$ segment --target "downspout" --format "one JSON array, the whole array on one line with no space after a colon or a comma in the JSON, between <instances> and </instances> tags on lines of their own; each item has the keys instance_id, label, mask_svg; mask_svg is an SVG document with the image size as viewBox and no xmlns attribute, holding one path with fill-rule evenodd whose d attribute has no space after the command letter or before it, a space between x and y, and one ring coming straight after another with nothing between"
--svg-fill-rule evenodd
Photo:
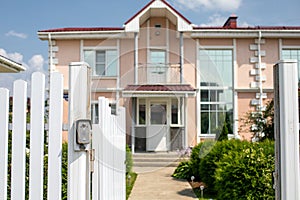
<instances>
[{"instance_id":1,"label":"downspout","mask_svg":"<svg viewBox=\"0 0 300 200\"><path fill-rule=\"evenodd\" d=\"M259 112L262 113L263 109L263 103L262 96L263 92L262 83L262 78L261 61L261 39L262 35L260 30L258 33L259 34L258 41L258 60L259 76L259 94L260 92L259 103L260 107L259 108Z\"/></svg>"},{"instance_id":2,"label":"downspout","mask_svg":"<svg viewBox=\"0 0 300 200\"><path fill-rule=\"evenodd\" d=\"M183 40L183 32L180 32L180 82L182 85L183 81L183 69L184 61L184 57L183 53L184 55Z\"/></svg>"},{"instance_id":3,"label":"downspout","mask_svg":"<svg viewBox=\"0 0 300 200\"><path fill-rule=\"evenodd\" d=\"M50 49L50 54L49 58L50 56L49 67L50 65L49 70L49 76L50 74L50 73L54 71L53 62L53 58L52 54L53 56L52 42L51 37L51 33L48 33L48 37Z\"/></svg>"},{"instance_id":4,"label":"downspout","mask_svg":"<svg viewBox=\"0 0 300 200\"><path fill-rule=\"evenodd\" d=\"M119 57L120 53L120 39L117 39L117 48L119 59L118 57L117 73L117 77L116 92L116 115L119 115L119 108L120 92L120 55Z\"/></svg>"},{"instance_id":5,"label":"downspout","mask_svg":"<svg viewBox=\"0 0 300 200\"><path fill-rule=\"evenodd\" d=\"M138 34L136 31L134 34L134 42L135 40L134 45L134 71L135 69L134 74L134 84L137 85L138 83Z\"/></svg>"}]
</instances>

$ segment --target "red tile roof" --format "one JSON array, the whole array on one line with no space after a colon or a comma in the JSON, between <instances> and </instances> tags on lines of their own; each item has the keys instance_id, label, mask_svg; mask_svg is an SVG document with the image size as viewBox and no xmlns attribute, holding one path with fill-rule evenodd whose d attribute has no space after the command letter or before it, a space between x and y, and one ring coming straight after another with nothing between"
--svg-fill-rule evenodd
<instances>
[{"instance_id":1,"label":"red tile roof","mask_svg":"<svg viewBox=\"0 0 300 200\"><path fill-rule=\"evenodd\" d=\"M221 26L215 27L210 27L202 26L200 27L194 27L194 30L206 30L223 29L228 29L245 30L300 30L300 26L264 26L242 27L230 28L232 27L225 27Z\"/></svg>"},{"instance_id":2,"label":"red tile roof","mask_svg":"<svg viewBox=\"0 0 300 200\"><path fill-rule=\"evenodd\" d=\"M129 85L123 90L126 91L175 91L192 92L196 91L191 85L187 84L168 85L156 85L152 84L154 85Z\"/></svg>"},{"instance_id":3,"label":"red tile roof","mask_svg":"<svg viewBox=\"0 0 300 200\"><path fill-rule=\"evenodd\" d=\"M88 28L82 27L71 27L67 28L57 28L55 29L41 30L37 32L72 32L89 31L120 31L124 30L124 28L118 27L92 27Z\"/></svg>"},{"instance_id":4,"label":"red tile roof","mask_svg":"<svg viewBox=\"0 0 300 200\"><path fill-rule=\"evenodd\" d=\"M151 1L139 11L128 20L125 22L125 26L127 24L140 14L140 13L146 9L155 1L157 0L153 0ZM187 23L191 24L191 22L180 13L173 7L167 2L164 0L160 0L165 4L173 11L186 21Z\"/></svg>"}]
</instances>

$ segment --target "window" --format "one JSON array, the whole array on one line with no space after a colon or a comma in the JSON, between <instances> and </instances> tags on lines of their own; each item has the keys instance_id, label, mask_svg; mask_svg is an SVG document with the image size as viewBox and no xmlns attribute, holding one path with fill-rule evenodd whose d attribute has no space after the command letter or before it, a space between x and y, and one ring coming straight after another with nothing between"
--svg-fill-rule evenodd
<instances>
[{"instance_id":1,"label":"window","mask_svg":"<svg viewBox=\"0 0 300 200\"><path fill-rule=\"evenodd\" d=\"M93 103L91 106L91 119L93 120L91 120L93 124L98 124L99 122L99 107L98 103ZM116 103L109 103L109 105L111 109L111 113L112 115L116 115L117 111L116 113Z\"/></svg>"},{"instance_id":2,"label":"window","mask_svg":"<svg viewBox=\"0 0 300 200\"><path fill-rule=\"evenodd\" d=\"M232 50L202 50L202 48L199 52L200 70L200 96L201 120L201 134L215 134L222 130L225 121L226 122L229 133L233 133L233 86L233 67Z\"/></svg>"},{"instance_id":3,"label":"window","mask_svg":"<svg viewBox=\"0 0 300 200\"><path fill-rule=\"evenodd\" d=\"M174 125L181 125L180 114L179 110L180 112L181 103L180 99L172 99L171 102L171 124Z\"/></svg>"},{"instance_id":4,"label":"window","mask_svg":"<svg viewBox=\"0 0 300 200\"><path fill-rule=\"evenodd\" d=\"M138 124L141 125L145 125L146 123L146 103L145 99L139 99L138 110Z\"/></svg>"},{"instance_id":5,"label":"window","mask_svg":"<svg viewBox=\"0 0 300 200\"><path fill-rule=\"evenodd\" d=\"M282 50L282 59L296 59L298 62L298 87L300 87L300 49L286 49Z\"/></svg>"},{"instance_id":6,"label":"window","mask_svg":"<svg viewBox=\"0 0 300 200\"><path fill-rule=\"evenodd\" d=\"M92 68L93 74L95 76L117 76L118 59L118 55L117 50L95 50L97 51L91 50L85 50L84 53L84 61L88 63Z\"/></svg>"},{"instance_id":7,"label":"window","mask_svg":"<svg viewBox=\"0 0 300 200\"><path fill-rule=\"evenodd\" d=\"M150 124L153 125L163 125L167 124L167 104L165 103L151 103L150 106Z\"/></svg>"}]
</instances>

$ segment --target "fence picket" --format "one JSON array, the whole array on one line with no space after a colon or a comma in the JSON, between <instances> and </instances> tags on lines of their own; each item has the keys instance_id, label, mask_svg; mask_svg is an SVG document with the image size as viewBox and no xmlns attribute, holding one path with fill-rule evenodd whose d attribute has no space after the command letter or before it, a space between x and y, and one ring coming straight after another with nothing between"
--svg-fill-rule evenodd
<instances>
[{"instance_id":1,"label":"fence picket","mask_svg":"<svg viewBox=\"0 0 300 200\"><path fill-rule=\"evenodd\" d=\"M45 102L44 104L45 92L45 75L39 72L32 73L31 90L31 104L30 119L31 123L30 130L30 167L29 176L30 174L29 181L29 200L39 200L43 199L43 182L44 150L44 108Z\"/></svg>"},{"instance_id":2,"label":"fence picket","mask_svg":"<svg viewBox=\"0 0 300 200\"><path fill-rule=\"evenodd\" d=\"M62 184L61 176L61 172L62 144L62 120L63 114L62 116L63 106L62 108L63 102L63 77L61 73L53 72L50 77L50 87L49 120L49 134L48 157L48 200L52 199L59 200L61 199L61 182Z\"/></svg>"},{"instance_id":3,"label":"fence picket","mask_svg":"<svg viewBox=\"0 0 300 200\"><path fill-rule=\"evenodd\" d=\"M114 178L118 184L116 186L114 189L120 192L115 192L116 197L114 198L117 199L125 199L126 197L126 184L124 180L127 178L125 177L126 171L126 167L125 163L126 157L126 150L125 152L126 146L126 133L125 126L126 128L125 115L125 108L123 107L119 107L119 114L116 118L116 126L115 124L116 131L114 143L114 149L115 147L114 154L114 166L116 166L114 173Z\"/></svg>"},{"instance_id":4,"label":"fence picket","mask_svg":"<svg viewBox=\"0 0 300 200\"><path fill-rule=\"evenodd\" d=\"M25 158L26 152L26 117L27 95L27 83L22 80L18 80L14 82L13 95L13 116L12 120L13 124L12 131L12 157L11 180L11 200L20 200L25 199L25 170L26 170L25 166L26 156Z\"/></svg>"},{"instance_id":5,"label":"fence picket","mask_svg":"<svg viewBox=\"0 0 300 200\"><path fill-rule=\"evenodd\" d=\"M0 88L0 104L1 108L0 117L0 145L0 155L2 155L0 158L0 199L4 199L3 200L7 199L7 175L8 155L8 131L9 101L9 93L8 89Z\"/></svg>"}]
</instances>

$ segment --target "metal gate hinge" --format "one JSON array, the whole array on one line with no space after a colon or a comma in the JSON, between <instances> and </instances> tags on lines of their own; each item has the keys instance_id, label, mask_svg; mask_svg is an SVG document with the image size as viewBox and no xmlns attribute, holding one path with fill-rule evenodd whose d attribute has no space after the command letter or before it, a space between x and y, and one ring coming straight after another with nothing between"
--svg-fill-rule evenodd
<instances>
[{"instance_id":1,"label":"metal gate hinge","mask_svg":"<svg viewBox=\"0 0 300 200\"><path fill-rule=\"evenodd\" d=\"M90 165L90 172L93 173L94 172L94 168L95 154L95 149L90 149L89 151Z\"/></svg>"}]
</instances>

